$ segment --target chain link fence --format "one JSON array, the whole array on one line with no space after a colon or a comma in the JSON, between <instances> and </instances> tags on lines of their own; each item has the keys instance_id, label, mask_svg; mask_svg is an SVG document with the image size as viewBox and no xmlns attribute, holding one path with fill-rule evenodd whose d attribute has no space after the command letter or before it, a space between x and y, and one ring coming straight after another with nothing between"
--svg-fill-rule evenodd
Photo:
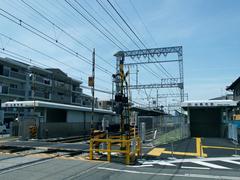
<instances>
[{"instance_id":1,"label":"chain link fence","mask_svg":"<svg viewBox=\"0 0 240 180\"><path fill-rule=\"evenodd\" d=\"M145 123L145 130L144 139L145 143L150 143L155 146L172 142L187 138L190 136L190 132L189 125L185 117L180 115L176 116L169 115L166 115L162 116L157 116L159 117L153 116L142 116L138 117L139 127L140 127L142 123ZM142 130L141 128L140 128L140 135Z\"/></svg>"}]
</instances>

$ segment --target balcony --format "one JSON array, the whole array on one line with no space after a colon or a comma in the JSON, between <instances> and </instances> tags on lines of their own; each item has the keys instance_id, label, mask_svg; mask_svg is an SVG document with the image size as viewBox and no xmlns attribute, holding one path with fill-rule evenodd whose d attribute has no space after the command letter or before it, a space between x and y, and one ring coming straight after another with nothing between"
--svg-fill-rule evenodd
<instances>
[{"instance_id":1,"label":"balcony","mask_svg":"<svg viewBox=\"0 0 240 180\"><path fill-rule=\"evenodd\" d=\"M50 79L42 77L38 75L35 75L35 80L38 84L39 83L46 85L51 86L52 82Z\"/></svg>"},{"instance_id":2,"label":"balcony","mask_svg":"<svg viewBox=\"0 0 240 180\"><path fill-rule=\"evenodd\" d=\"M78 87L72 87L72 91L75 93L82 93L82 88Z\"/></svg>"},{"instance_id":3,"label":"balcony","mask_svg":"<svg viewBox=\"0 0 240 180\"><path fill-rule=\"evenodd\" d=\"M75 104L82 105L82 98L79 98L72 96L72 103Z\"/></svg>"},{"instance_id":4,"label":"balcony","mask_svg":"<svg viewBox=\"0 0 240 180\"><path fill-rule=\"evenodd\" d=\"M60 89L70 91L71 89L71 88L70 84L67 84L59 81L55 81L54 84L54 85L56 89Z\"/></svg>"},{"instance_id":5,"label":"balcony","mask_svg":"<svg viewBox=\"0 0 240 180\"><path fill-rule=\"evenodd\" d=\"M5 94L19 96L25 96L25 90L24 89L12 88L11 88L7 86L3 86L2 88L2 92L0 93Z\"/></svg>"},{"instance_id":6,"label":"balcony","mask_svg":"<svg viewBox=\"0 0 240 180\"><path fill-rule=\"evenodd\" d=\"M8 78L13 78L22 80L26 80L26 74L18 72L7 70L9 69L4 69L3 72L3 76L10 77Z\"/></svg>"},{"instance_id":7,"label":"balcony","mask_svg":"<svg viewBox=\"0 0 240 180\"><path fill-rule=\"evenodd\" d=\"M35 97L38 98L48 99L49 101L50 97L50 93L46 92L39 91L35 91L34 94Z\"/></svg>"},{"instance_id":8,"label":"balcony","mask_svg":"<svg viewBox=\"0 0 240 180\"><path fill-rule=\"evenodd\" d=\"M71 97L69 96L60 95L56 94L52 94L52 99L50 100L55 101L61 103L71 103Z\"/></svg>"}]
</instances>

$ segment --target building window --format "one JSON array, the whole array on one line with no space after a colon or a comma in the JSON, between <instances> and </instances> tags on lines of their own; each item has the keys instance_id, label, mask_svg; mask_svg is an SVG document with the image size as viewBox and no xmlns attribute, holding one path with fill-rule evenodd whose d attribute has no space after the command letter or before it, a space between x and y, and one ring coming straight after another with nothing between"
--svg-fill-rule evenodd
<instances>
[{"instance_id":1,"label":"building window","mask_svg":"<svg viewBox=\"0 0 240 180\"><path fill-rule=\"evenodd\" d=\"M44 84L50 85L50 80L46 79L44 79Z\"/></svg>"},{"instance_id":2,"label":"building window","mask_svg":"<svg viewBox=\"0 0 240 180\"><path fill-rule=\"evenodd\" d=\"M60 92L59 92L57 93L59 96L63 96L65 94Z\"/></svg>"},{"instance_id":3,"label":"building window","mask_svg":"<svg viewBox=\"0 0 240 180\"><path fill-rule=\"evenodd\" d=\"M15 84L10 84L10 88L12 88L17 89L17 85Z\"/></svg>"},{"instance_id":4,"label":"building window","mask_svg":"<svg viewBox=\"0 0 240 180\"><path fill-rule=\"evenodd\" d=\"M11 71L17 72L20 71L16 68L11 68Z\"/></svg>"}]
</instances>

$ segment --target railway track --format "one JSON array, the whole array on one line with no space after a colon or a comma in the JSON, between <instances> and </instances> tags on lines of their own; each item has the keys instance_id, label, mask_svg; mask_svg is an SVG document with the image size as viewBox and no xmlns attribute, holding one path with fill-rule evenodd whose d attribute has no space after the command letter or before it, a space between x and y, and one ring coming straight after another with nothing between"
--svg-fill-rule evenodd
<instances>
[{"instance_id":1,"label":"railway track","mask_svg":"<svg viewBox=\"0 0 240 180\"><path fill-rule=\"evenodd\" d=\"M17 170L23 168L32 166L50 161L56 158L67 157L71 157L76 156L81 154L83 152L69 151L49 150L43 150L27 148L5 147L0 147L0 153L1 151L2 153L1 148L5 150L4 151L0 157L0 175L9 172ZM3 157L7 155L9 156L7 157ZM15 152L13 153L10 152Z\"/></svg>"},{"instance_id":2,"label":"railway track","mask_svg":"<svg viewBox=\"0 0 240 180\"><path fill-rule=\"evenodd\" d=\"M86 141L90 139L90 137L88 136L75 136L73 137L61 138L53 139L49 139L45 141L48 142L55 142L68 143L72 143Z\"/></svg>"}]
</instances>

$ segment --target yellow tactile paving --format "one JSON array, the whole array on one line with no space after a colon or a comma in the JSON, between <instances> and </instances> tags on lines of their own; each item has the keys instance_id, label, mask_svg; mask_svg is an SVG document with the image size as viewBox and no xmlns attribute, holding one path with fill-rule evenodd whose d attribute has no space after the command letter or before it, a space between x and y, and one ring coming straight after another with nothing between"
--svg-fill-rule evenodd
<instances>
[{"instance_id":1,"label":"yellow tactile paving","mask_svg":"<svg viewBox=\"0 0 240 180\"><path fill-rule=\"evenodd\" d=\"M155 156L159 156L164 152L165 148L156 148L152 149L149 153L148 151L148 155Z\"/></svg>"},{"instance_id":2,"label":"yellow tactile paving","mask_svg":"<svg viewBox=\"0 0 240 180\"><path fill-rule=\"evenodd\" d=\"M197 153L187 152L178 152L172 151L174 152L170 151L165 151L161 153L164 154L170 154L177 155L190 156L198 156L198 154ZM207 154L203 154L203 157L207 157Z\"/></svg>"}]
</instances>

